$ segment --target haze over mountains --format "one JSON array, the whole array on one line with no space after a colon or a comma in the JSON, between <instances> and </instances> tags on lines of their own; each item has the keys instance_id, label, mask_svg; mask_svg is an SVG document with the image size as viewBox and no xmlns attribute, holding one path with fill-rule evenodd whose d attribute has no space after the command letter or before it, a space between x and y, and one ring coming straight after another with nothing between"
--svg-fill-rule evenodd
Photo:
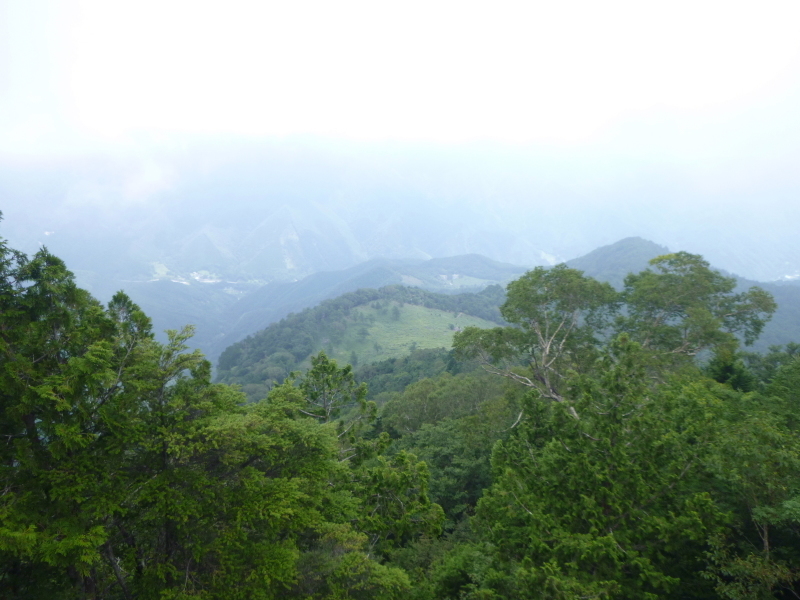
<instances>
[{"instance_id":1,"label":"haze over mountains","mask_svg":"<svg viewBox=\"0 0 800 600\"><path fill-rule=\"evenodd\" d=\"M232 232L243 230L247 219L220 211L217 221L205 222L208 217L189 210L183 220L170 212L170 205L132 204L115 212L98 210L94 219L88 206L66 204L55 211L38 213L46 225L61 223L61 233L45 229L49 235L40 238L76 272L79 282L104 302L118 289L124 289L153 319L156 332L192 324L197 328L193 343L214 362L226 348L288 315L357 289L401 285L417 287L440 293L476 292L494 284L504 285L534 266L558 260L545 252L525 264L503 263L475 253L434 259L408 246L396 254L418 255L413 258L370 258L344 268L332 268L364 258L364 244L347 244L342 229L324 228L325 213L283 208L275 219L265 219L252 230L257 233L240 239ZM634 236L596 249L566 263L620 289L625 275L645 269L650 258L675 250ZM787 343L800 337L800 286L789 280L779 283L760 283L775 296L780 308L756 347L764 351L769 345ZM38 222L33 217L16 221L13 209L2 226L13 245L15 236L32 242ZM148 218L152 231L133 219L146 208L155 210ZM432 244L436 235L416 238ZM39 195L43 207L52 197ZM741 279L742 288L757 282ZM240 253L250 247L249 261ZM55 185L53 180L40 182L41 186ZM447 236L448 227L443 226L442 238Z\"/></svg>"},{"instance_id":2,"label":"haze over mountains","mask_svg":"<svg viewBox=\"0 0 800 600\"><path fill-rule=\"evenodd\" d=\"M504 284L531 267L574 259L575 266L619 286L626 273L643 269L647 260L669 249L701 253L712 265L755 281L792 280L800 271L800 239L794 233L800 218L800 203L786 203L785 191L753 210L756 191L746 186L725 196L725 202L696 201L700 194L690 169L673 168L668 181L639 164L636 169L599 161L590 149L583 159L556 151L469 144L456 147L350 143L295 138L249 141L239 138L179 138L133 143L115 152L49 160L0 159L0 194L4 216L2 233L12 246L31 253L43 244L66 261L81 284L103 301L123 288L153 317L157 330L197 324L195 343L213 359L228 345L292 312L361 287L405 284L437 291L476 290L493 283ZM595 249L633 236L657 242L631 242L592 254ZM764 334L777 344L783 337Z\"/></svg>"},{"instance_id":3,"label":"haze over mountains","mask_svg":"<svg viewBox=\"0 0 800 600\"><path fill-rule=\"evenodd\" d=\"M648 165L602 159L616 150L609 146L559 153L558 149L480 144L454 146L348 143L289 138L255 142L237 138L183 138L179 141L146 140L109 152L46 160L17 157L0 159L0 194L6 219L3 231L12 243L30 252L44 242L78 271L85 271L83 283L100 291L90 274L109 280L192 279L192 274L237 282L291 280L317 272L347 268L373 258L426 258L478 253L499 261L529 266L561 262L631 235L703 255L722 269L756 280L769 281L800 274L800 245L792 225L800 220L800 203L792 201L794 187L785 182L782 189L744 185L732 190L727 169L712 176L679 164L655 173Z\"/></svg>"}]
</instances>

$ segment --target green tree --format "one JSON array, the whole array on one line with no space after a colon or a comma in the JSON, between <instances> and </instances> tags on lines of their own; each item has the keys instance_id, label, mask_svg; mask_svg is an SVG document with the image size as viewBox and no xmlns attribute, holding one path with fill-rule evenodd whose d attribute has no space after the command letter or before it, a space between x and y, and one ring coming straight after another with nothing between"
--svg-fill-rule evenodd
<instances>
[{"instance_id":1,"label":"green tree","mask_svg":"<svg viewBox=\"0 0 800 600\"><path fill-rule=\"evenodd\" d=\"M305 405L299 409L302 414L315 418L322 424L334 423L339 441L341 460L351 460L358 462L374 454L388 443L386 436L372 442L359 439L358 435L362 428L376 419L377 409L375 402L366 400L368 390L365 383L357 384L351 364L340 368L335 360L329 359L323 351L311 358L312 367L302 375L294 374L293 381L299 388L305 400Z\"/></svg>"},{"instance_id":2,"label":"green tree","mask_svg":"<svg viewBox=\"0 0 800 600\"><path fill-rule=\"evenodd\" d=\"M564 385L566 373L571 369L582 370L594 360L597 349L617 307L617 294L610 285L598 282L563 264L549 269L538 267L508 285L506 301L501 308L501 315L511 326L485 330L469 327L455 335L453 345L463 358L479 357L488 370L511 378L538 391L542 398L559 402L566 402Z\"/></svg>"},{"instance_id":3,"label":"green tree","mask_svg":"<svg viewBox=\"0 0 800 600\"><path fill-rule=\"evenodd\" d=\"M602 357L598 377L578 376L570 381L570 394L582 419L574 419L563 404L542 402L532 391L524 418L508 440L497 443L493 455L495 483L479 502L478 523L490 545L484 549L492 564L482 575L462 581L461 589L468 597L547 598L703 598L713 594L712 587L701 578L706 538L719 530L725 518L708 494L696 485L704 456L714 439L721 402L695 382L678 383L655 390L649 386L646 375L646 354L634 343L624 340L616 341Z\"/></svg>"},{"instance_id":4,"label":"green tree","mask_svg":"<svg viewBox=\"0 0 800 600\"><path fill-rule=\"evenodd\" d=\"M712 358L704 367L704 372L710 377L716 381L730 386L736 390L745 392L752 391L756 388L757 382L756 378L746 366L739 354L734 352L729 346L724 346L716 349Z\"/></svg>"},{"instance_id":5,"label":"green tree","mask_svg":"<svg viewBox=\"0 0 800 600\"><path fill-rule=\"evenodd\" d=\"M494 397L502 395L502 383L484 374L464 374L453 376L446 372L435 378L425 378L410 384L400 393L396 394L384 404L381 410L381 425L395 435L403 435L416 432L425 424L435 424L446 418L459 418L476 412L481 404Z\"/></svg>"},{"instance_id":6,"label":"green tree","mask_svg":"<svg viewBox=\"0 0 800 600\"><path fill-rule=\"evenodd\" d=\"M730 351L736 348L738 334L748 343L754 341L777 307L770 294L756 287L734 294L735 280L712 270L700 256L681 252L652 259L650 269L626 277L624 291L618 296L611 287L584 276L581 272L562 265L550 269L538 268L509 284L507 300L500 310L511 326L485 330L469 328L454 337L454 347L462 357L479 357L488 370L511 378L538 391L544 399L570 403L563 390L568 371L585 373L592 369L599 348L614 334L625 333L651 355L662 368L682 364L704 350L726 348Z\"/></svg>"},{"instance_id":7,"label":"green tree","mask_svg":"<svg viewBox=\"0 0 800 600\"><path fill-rule=\"evenodd\" d=\"M749 369L756 378L758 386L763 389L772 382L779 368L792 362L796 357L800 356L800 343L790 343L785 346L773 345L766 354L762 354L747 352L742 354L743 359Z\"/></svg>"},{"instance_id":8,"label":"green tree","mask_svg":"<svg viewBox=\"0 0 800 600\"><path fill-rule=\"evenodd\" d=\"M428 494L429 472L426 463L417 459L415 455L401 451L393 456L379 456L369 464L364 464L354 469L347 486L361 502L360 513L353 526L368 536L371 550L384 555L393 548L405 545L424 535L439 535L444 517L440 506L430 501Z\"/></svg>"},{"instance_id":9,"label":"green tree","mask_svg":"<svg viewBox=\"0 0 800 600\"><path fill-rule=\"evenodd\" d=\"M343 409L355 407L362 413L370 412L374 404L366 401L367 390L366 385L356 383L351 364L339 368L336 361L328 358L325 352L321 352L311 358L311 368L304 374L296 378L297 383L305 398L308 405L302 412L318 419L323 423L332 422L340 416Z\"/></svg>"},{"instance_id":10,"label":"green tree","mask_svg":"<svg viewBox=\"0 0 800 600\"><path fill-rule=\"evenodd\" d=\"M30 259L0 242L0 313L0 428L4 441L0 449L0 470L5 491L0 497L0 547L3 587L20 596L60 598L78 588L89 596L99 593L100 581L94 572L113 561L101 550L108 537L105 520L121 500L114 478L117 471L116 458L125 446L121 441L127 434L127 425L138 420L142 409L132 398L125 375L135 362L139 345L151 339L149 320L124 296L116 294L107 311L85 291L78 288L63 262L43 249ZM41 577L34 575L41 568Z\"/></svg>"},{"instance_id":11,"label":"green tree","mask_svg":"<svg viewBox=\"0 0 800 600\"><path fill-rule=\"evenodd\" d=\"M724 400L723 436L707 462L713 474L718 502L729 509L734 518L730 529L712 540L707 574L715 583L721 597L736 600L755 598L796 597L800 592L800 569L797 565L800 554L800 441L798 437L796 410L800 394L800 362L796 359L778 369L773 380L762 394L744 394L728 389L720 389L718 393Z\"/></svg>"},{"instance_id":12,"label":"green tree","mask_svg":"<svg viewBox=\"0 0 800 600\"><path fill-rule=\"evenodd\" d=\"M747 345L756 339L776 308L774 300L769 293L757 287L752 287L745 292L735 293L736 280L711 269L702 257L683 252L658 257L650 261L652 267L640 273L627 275L622 296L626 309L618 324L618 330L627 332L646 349L651 349L662 355L694 356L705 349L736 345L736 336L740 335Z\"/></svg>"},{"instance_id":13,"label":"green tree","mask_svg":"<svg viewBox=\"0 0 800 600\"><path fill-rule=\"evenodd\" d=\"M354 498L359 505L358 511L350 510L351 523L356 530L366 536L370 551L384 554L393 547L404 544L422 535L439 532L443 518L442 509L428 498L429 473L426 465L412 454L404 453L389 457L380 454L389 446L389 436L385 432L375 437L366 438L360 435L364 426L375 419L376 407L375 402L366 400L367 390L366 384L357 384L350 365L340 367L322 352L312 358L312 367L304 374L296 377L297 389L305 400L298 408L298 413L315 418L327 431L336 432L339 460L350 468L340 471L339 477L330 481L333 490L346 498Z\"/></svg>"},{"instance_id":14,"label":"green tree","mask_svg":"<svg viewBox=\"0 0 800 600\"><path fill-rule=\"evenodd\" d=\"M409 586L403 571L376 563L368 553L368 538L350 526L359 516L359 501L347 488L330 484L347 479L348 467L340 462L335 430L301 414L308 403L300 390L290 385L277 386L265 401L248 405L234 388L210 383L210 366L199 353L185 352L190 330L171 332L166 346L154 341L148 320L128 298L118 293L106 309L76 285L62 261L43 250L30 259L0 243L0 436L0 598L270 598L305 597L335 599L371 597L398 598ZM325 555L331 568L323 577L325 584L308 594L302 588L310 558Z\"/></svg>"}]
</instances>

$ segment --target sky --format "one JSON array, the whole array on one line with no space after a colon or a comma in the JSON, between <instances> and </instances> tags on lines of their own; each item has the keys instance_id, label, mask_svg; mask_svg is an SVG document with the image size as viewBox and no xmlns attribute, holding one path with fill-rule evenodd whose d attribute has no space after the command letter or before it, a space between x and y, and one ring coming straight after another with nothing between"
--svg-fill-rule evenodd
<instances>
[{"instance_id":1,"label":"sky","mask_svg":"<svg viewBox=\"0 0 800 600\"><path fill-rule=\"evenodd\" d=\"M539 2L359 1L209 1L0 0L0 168L40 166L42 173L63 158L91 157L96 170L70 186L64 202L160 201L166 190L188 185L202 166L180 167L190 161L213 160L201 149L175 160L168 155L201 140L215 148L218 140L288 140L287 154L308 139L333 157L325 165L346 165L368 181L374 153L375 172L441 196L440 202L462 202L471 197L529 210L520 227L537 222L544 206L563 205L554 229L583 211L584 233L558 232L542 249L564 259L627 235L642 235L662 244L707 254L725 268L739 268L731 253L762 253L761 262L780 261L787 272L800 274L800 247L793 223L800 222L800 5L797 0L644 2L623 0ZM0 198L8 222L27 209ZM112 186L101 180L115 169L121 174ZM606 207L605 228L591 226ZM122 156L112 169L105 157Z\"/></svg>"},{"instance_id":2,"label":"sky","mask_svg":"<svg viewBox=\"0 0 800 600\"><path fill-rule=\"evenodd\" d=\"M367 141L395 140L442 143L476 141L578 147L624 141L649 155L675 155L674 145L701 153L746 153L754 135L768 135L773 146L797 142L800 71L800 7L795 0L744 2L698 0L662 2L621 1L507 2L368 1L216 2L167 0L127 2L100 0L1 0L0 11L0 153L41 156L119 144L135 134L240 134L256 136L316 135ZM675 123L695 144L676 138ZM650 133L650 139L640 140L633 131Z\"/></svg>"}]
</instances>

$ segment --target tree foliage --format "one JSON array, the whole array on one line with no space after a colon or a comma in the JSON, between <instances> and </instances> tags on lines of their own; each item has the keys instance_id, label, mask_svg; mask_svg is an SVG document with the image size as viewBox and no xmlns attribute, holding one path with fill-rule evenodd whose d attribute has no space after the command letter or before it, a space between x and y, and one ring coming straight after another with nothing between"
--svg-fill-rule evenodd
<instances>
[{"instance_id":1,"label":"tree foliage","mask_svg":"<svg viewBox=\"0 0 800 600\"><path fill-rule=\"evenodd\" d=\"M503 318L512 325L485 331L470 327L456 335L453 346L465 357L480 357L490 369L538 390L545 399L564 402L564 376L569 369L581 369L594 358L594 353L616 307L616 293L611 286L586 277L580 271L559 265L549 270L539 266L508 285L507 301L500 307ZM525 369L514 368L521 363Z\"/></svg>"},{"instance_id":2,"label":"tree foliage","mask_svg":"<svg viewBox=\"0 0 800 600\"><path fill-rule=\"evenodd\" d=\"M500 311L511 326L485 330L470 328L456 335L453 346L464 357L479 357L487 369L537 389L544 399L565 402L564 385L569 372L585 373L594 366L598 348L620 333L626 334L663 364L668 357L673 364L711 348L736 348L738 333L748 344L755 339L775 309L775 302L768 293L755 287L745 292L734 294L735 281L716 272L699 256L682 252L654 258L650 269L626 277L624 291L619 295L611 288L561 264L548 270L540 266L509 285L507 299Z\"/></svg>"},{"instance_id":3,"label":"tree foliage","mask_svg":"<svg viewBox=\"0 0 800 600\"><path fill-rule=\"evenodd\" d=\"M349 468L340 461L336 430L302 414L309 403L302 390L287 384L276 388L265 401L249 405L235 389L210 382L210 366L199 353L187 353L185 344L192 331L170 332L167 345L154 341L148 320L128 298L118 293L106 309L76 285L63 263L43 249L31 259L0 245L0 307L0 398L0 464L0 597L19 598L363 598L397 598L409 585L402 570L378 563L369 555L368 536L352 528L361 516L361 501L347 488ZM327 566L322 575L311 568L321 560ZM426 484L422 472L416 487Z\"/></svg>"},{"instance_id":4,"label":"tree foliage","mask_svg":"<svg viewBox=\"0 0 800 600\"><path fill-rule=\"evenodd\" d=\"M740 335L746 344L750 344L756 339L776 308L775 302L770 294L755 286L742 293L734 293L736 282L734 277L726 277L710 268L708 262L697 255L681 252L658 257L650 261L651 268L626 278L623 295L626 311L617 328L627 332L645 348L664 353L693 356L706 349L735 344L735 335Z\"/></svg>"},{"instance_id":5,"label":"tree foliage","mask_svg":"<svg viewBox=\"0 0 800 600\"><path fill-rule=\"evenodd\" d=\"M543 404L531 393L526 415L508 441L499 443L493 454L495 483L480 502L478 516L493 547L491 554L497 573L474 583L507 598L651 598L676 596L687 565L701 561L705 538L722 524L722 515L707 493L694 489L691 482L714 435L713 419L720 403L700 388L676 386L656 392L648 388L642 353L637 344L622 339L611 346L601 358L603 376L597 377L578 376L570 382L570 393L581 419L574 419L562 404ZM703 582L696 574L692 586Z\"/></svg>"},{"instance_id":6,"label":"tree foliage","mask_svg":"<svg viewBox=\"0 0 800 600\"><path fill-rule=\"evenodd\" d=\"M645 272L628 276L621 294L565 266L532 271L510 285L502 313L507 325L490 330L466 330L455 337L459 355L475 358L506 380L457 364L452 353L427 351L361 369L382 393L372 402L350 365L340 366L323 352L310 357L310 369L272 387L265 399L250 403L238 389L210 382L210 366L199 353L186 351L191 329L169 332L166 344L155 341L148 318L121 292L105 307L76 285L64 263L44 249L29 258L0 242L0 598L107 599L262 598L458 600L495 598L580 599L786 599L800 596L800 362L796 343L759 357L737 352L737 340L751 342L775 307L762 290L739 291L698 256L682 253L658 257ZM280 327L281 347L270 355L271 365L289 368L313 331ZM237 353L257 349L247 345L225 356L235 370ZM328 304L334 322L344 305Z\"/></svg>"}]
</instances>

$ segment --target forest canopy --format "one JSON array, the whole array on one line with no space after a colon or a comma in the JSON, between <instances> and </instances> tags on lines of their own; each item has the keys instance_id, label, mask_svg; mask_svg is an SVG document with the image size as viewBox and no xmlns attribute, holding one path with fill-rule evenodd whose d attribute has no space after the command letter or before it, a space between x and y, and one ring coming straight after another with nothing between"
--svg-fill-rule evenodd
<instances>
[{"instance_id":1,"label":"forest canopy","mask_svg":"<svg viewBox=\"0 0 800 600\"><path fill-rule=\"evenodd\" d=\"M706 599L796 598L800 592L800 355L795 344L759 356L740 352L739 341L752 342L775 309L773 298L758 288L741 291L698 256L682 253L660 256L643 272L627 276L621 293L566 266L531 271L509 285L497 327L455 332L455 352L423 350L356 370L317 352L306 370L290 374L254 402L233 386L211 382L211 366L199 353L186 351L192 329L170 332L166 344L155 341L148 317L122 292L104 306L79 287L63 262L43 249L30 258L0 243L0 598L240 598L579 599L693 598ZM232 351L225 358L232 370L240 354ZM369 396L371 381L381 394Z\"/></svg>"}]
</instances>

